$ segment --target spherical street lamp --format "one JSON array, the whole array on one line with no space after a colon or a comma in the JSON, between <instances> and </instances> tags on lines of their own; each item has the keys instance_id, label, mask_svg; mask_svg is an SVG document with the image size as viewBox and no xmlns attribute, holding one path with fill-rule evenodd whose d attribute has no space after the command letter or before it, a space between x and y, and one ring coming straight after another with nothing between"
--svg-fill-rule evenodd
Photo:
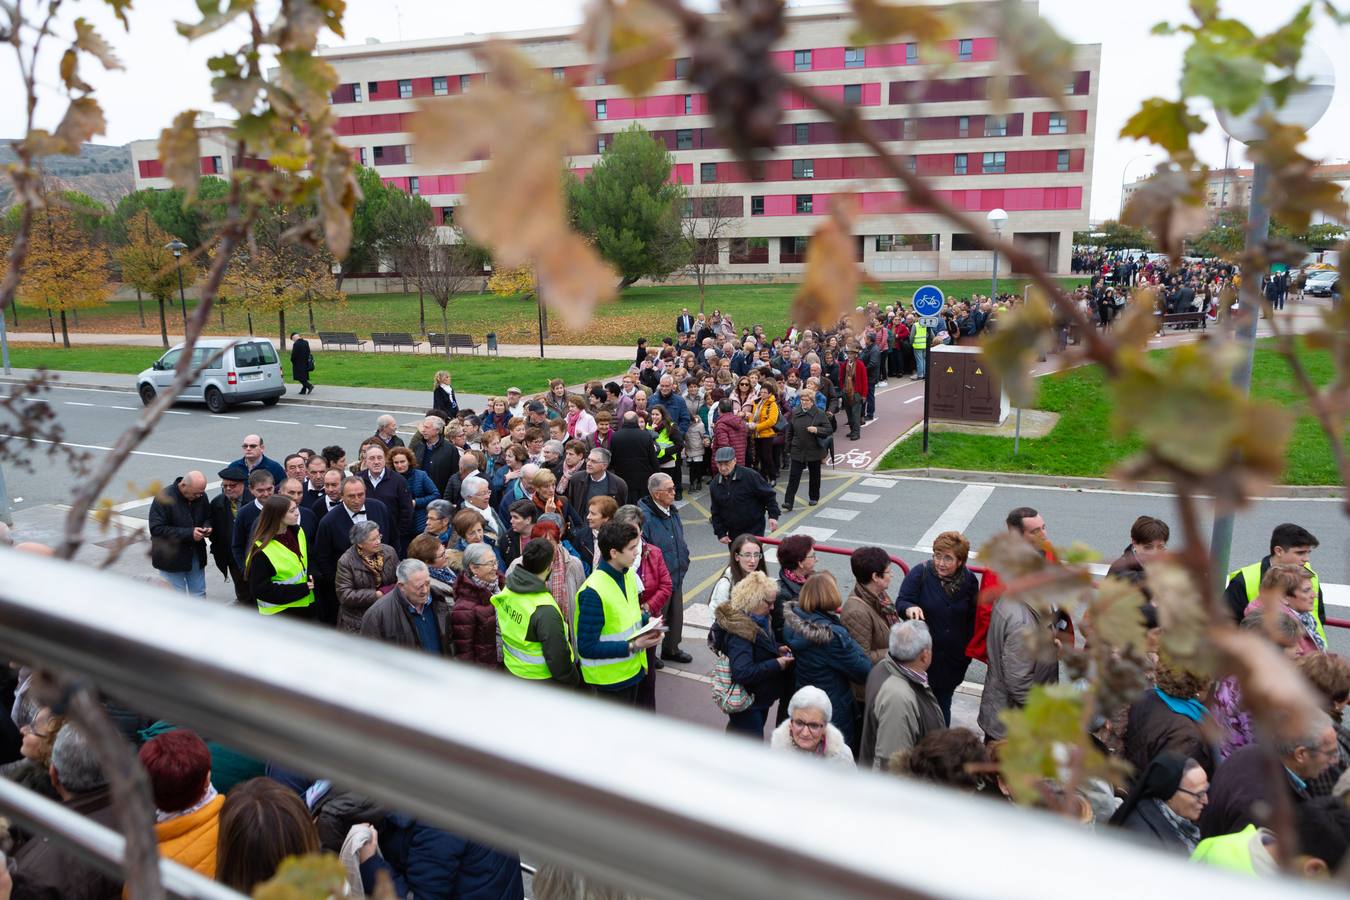
<instances>
[{"instance_id":1,"label":"spherical street lamp","mask_svg":"<svg viewBox=\"0 0 1350 900\"><path fill-rule=\"evenodd\" d=\"M1001 237L1003 229L1009 217L1007 212L1001 208L996 208L987 213L987 220L991 229L996 237ZM997 247L994 251L991 287L991 300L995 300L997 293L999 255Z\"/></svg>"}]
</instances>

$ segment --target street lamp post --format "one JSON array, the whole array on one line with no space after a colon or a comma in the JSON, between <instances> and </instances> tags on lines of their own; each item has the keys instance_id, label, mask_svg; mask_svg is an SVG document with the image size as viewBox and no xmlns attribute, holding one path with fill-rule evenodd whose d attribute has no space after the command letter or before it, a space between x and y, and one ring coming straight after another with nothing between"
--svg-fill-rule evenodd
<instances>
[{"instance_id":1,"label":"street lamp post","mask_svg":"<svg viewBox=\"0 0 1350 900\"><path fill-rule=\"evenodd\" d=\"M1149 159L1156 154L1152 151L1135 156L1127 162L1122 170L1121 193L1117 219L1118 224L1123 217L1123 210L1125 202L1125 189L1127 182L1128 170L1133 164L1141 160Z\"/></svg>"},{"instance_id":2,"label":"street lamp post","mask_svg":"<svg viewBox=\"0 0 1350 900\"><path fill-rule=\"evenodd\" d=\"M164 246L174 255L177 270L180 293L180 301L185 337L187 331L186 312L184 286L181 264L182 253L188 249L187 245L176 239Z\"/></svg>"},{"instance_id":3,"label":"street lamp post","mask_svg":"<svg viewBox=\"0 0 1350 900\"><path fill-rule=\"evenodd\" d=\"M995 237L1001 237L1003 228L1009 217L1007 212L1001 208L996 208L987 213L987 220ZM991 284L991 300L995 299L997 295L999 256L998 248L995 248L993 258L993 266Z\"/></svg>"},{"instance_id":4,"label":"street lamp post","mask_svg":"<svg viewBox=\"0 0 1350 900\"><path fill-rule=\"evenodd\" d=\"M1268 117L1279 124L1299 126L1306 131L1317 123L1330 105L1335 83L1334 67L1328 55L1314 44L1307 44L1296 75L1305 83L1290 95L1278 109L1268 97L1264 97L1242 116L1232 116L1219 109L1217 116L1221 127L1231 139L1249 145L1261 141L1268 132L1262 121ZM1239 317L1235 338L1242 352L1231 376L1232 385L1245 395L1250 393L1257 327L1261 310L1261 273L1244 271L1239 293ZM1269 238L1270 214L1265 197L1270 177L1269 167L1257 161L1254 166L1244 254L1248 256ZM1230 510L1215 518L1211 538L1212 583L1221 592L1226 584L1235 518L1234 512Z\"/></svg>"}]
</instances>

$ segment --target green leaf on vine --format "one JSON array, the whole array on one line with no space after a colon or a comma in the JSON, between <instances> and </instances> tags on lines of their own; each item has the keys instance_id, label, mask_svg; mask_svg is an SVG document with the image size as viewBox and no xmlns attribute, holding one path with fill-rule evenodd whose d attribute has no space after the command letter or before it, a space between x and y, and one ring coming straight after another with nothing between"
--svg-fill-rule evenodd
<instances>
[{"instance_id":1,"label":"green leaf on vine","mask_svg":"<svg viewBox=\"0 0 1350 900\"><path fill-rule=\"evenodd\" d=\"M272 878L255 887L252 894L253 900L327 900L331 897L342 897L347 893L346 869L336 855L326 853L287 857L281 862Z\"/></svg>"},{"instance_id":2,"label":"green leaf on vine","mask_svg":"<svg viewBox=\"0 0 1350 900\"><path fill-rule=\"evenodd\" d=\"M194 193L200 177L200 143L195 124L197 111L189 109L178 114L169 128L164 129L161 133L158 148L158 156L163 162L165 176L176 186L184 189L190 197Z\"/></svg>"},{"instance_id":3,"label":"green leaf on vine","mask_svg":"<svg viewBox=\"0 0 1350 900\"><path fill-rule=\"evenodd\" d=\"M1028 302L999 315L997 329L983 341L983 355L1000 376L1011 401L1018 406L1032 405L1035 399L1035 389L1030 370L1034 361L1051 344L1054 319L1049 303L1042 292L1033 286L1029 293Z\"/></svg>"},{"instance_id":4,"label":"green leaf on vine","mask_svg":"<svg viewBox=\"0 0 1350 900\"><path fill-rule=\"evenodd\" d=\"M1186 96L1201 96L1210 99L1216 107L1238 115L1252 107L1265 92L1265 64L1256 54L1257 40L1251 32L1243 28L1245 34L1225 35L1218 26L1231 20L1216 20L1197 33L1194 42L1186 50L1183 59L1182 90Z\"/></svg>"},{"instance_id":5,"label":"green leaf on vine","mask_svg":"<svg viewBox=\"0 0 1350 900\"><path fill-rule=\"evenodd\" d=\"M931 45L950 36L950 24L937 6L897 5L881 0L849 0L858 24L849 39L857 44L867 45L885 42L901 36L913 37L918 43Z\"/></svg>"},{"instance_id":6,"label":"green leaf on vine","mask_svg":"<svg viewBox=\"0 0 1350 900\"><path fill-rule=\"evenodd\" d=\"M1205 127L1204 120L1188 112L1184 100L1171 101L1156 97L1144 100L1140 108L1123 126L1120 133L1121 137L1148 140L1173 154L1189 153L1191 135L1204 133Z\"/></svg>"},{"instance_id":7,"label":"green leaf on vine","mask_svg":"<svg viewBox=\"0 0 1350 900\"><path fill-rule=\"evenodd\" d=\"M1142 593L1130 583L1118 578L1108 577L1102 581L1094 597L1088 604L1088 618L1093 641L1100 640L1112 648L1122 650L1129 648L1141 657L1147 649L1145 622L1142 611L1145 601Z\"/></svg>"},{"instance_id":8,"label":"green leaf on vine","mask_svg":"<svg viewBox=\"0 0 1350 900\"><path fill-rule=\"evenodd\" d=\"M1045 798L1044 783L1062 784L1069 779L1072 762L1077 757L1087 774L1109 776L1109 767L1105 758L1094 746L1084 727L1087 696L1073 685L1033 686L1024 708L1006 710L999 714L1007 729L1006 740L999 753L1000 774L1016 802L1023 805L1033 805Z\"/></svg>"}]
</instances>

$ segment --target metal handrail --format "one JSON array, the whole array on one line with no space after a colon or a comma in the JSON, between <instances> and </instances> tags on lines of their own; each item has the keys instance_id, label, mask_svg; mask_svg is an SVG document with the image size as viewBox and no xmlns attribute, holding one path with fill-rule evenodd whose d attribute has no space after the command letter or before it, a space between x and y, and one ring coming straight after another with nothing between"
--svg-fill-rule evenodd
<instances>
[{"instance_id":1,"label":"metal handrail","mask_svg":"<svg viewBox=\"0 0 1350 900\"><path fill-rule=\"evenodd\" d=\"M90 865L115 877L121 877L125 840L120 834L68 808L6 778L0 778L0 810L25 825L32 832L50 835ZM170 895L191 900L245 900L243 895L171 860L161 859L160 870L163 886Z\"/></svg>"},{"instance_id":2,"label":"metal handrail","mask_svg":"<svg viewBox=\"0 0 1350 900\"><path fill-rule=\"evenodd\" d=\"M745 897L781 900L1012 897L1075 900L1089 882L1100 898L1129 898L1163 887L1181 897L1223 893L1227 900L1265 900L1272 886L1263 880L1234 878L1112 837L1090 833L1057 817L896 778L843 770L694 726L333 630L193 600L107 573L51 559L0 550L0 654L87 678L118 702L228 740L239 749L302 772L321 774L440 827L574 869L634 893L659 898ZM891 835L903 854L877 852L876 835ZM1055 877L1046 879L1043 859L1053 847ZM1333 896L1292 882L1277 889ZM979 847L981 865L967 865L970 847Z\"/></svg>"}]
</instances>

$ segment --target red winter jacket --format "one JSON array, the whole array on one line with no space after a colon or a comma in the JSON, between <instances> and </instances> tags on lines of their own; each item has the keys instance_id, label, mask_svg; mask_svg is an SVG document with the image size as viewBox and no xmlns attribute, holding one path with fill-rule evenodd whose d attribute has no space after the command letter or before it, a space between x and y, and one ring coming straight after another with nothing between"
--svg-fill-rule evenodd
<instances>
[{"instance_id":1,"label":"red winter jacket","mask_svg":"<svg viewBox=\"0 0 1350 900\"><path fill-rule=\"evenodd\" d=\"M855 360L854 365L854 376L853 380L854 390L857 395L866 398L868 390L868 380L866 367L861 360ZM846 358L838 364L838 376L836 380L841 395L845 394L845 385L844 378L847 371L848 362Z\"/></svg>"},{"instance_id":2,"label":"red winter jacket","mask_svg":"<svg viewBox=\"0 0 1350 900\"><path fill-rule=\"evenodd\" d=\"M471 581L466 568L454 584L454 603L450 613L450 631L456 657L460 660L498 669L496 610L489 601L493 592L482 589Z\"/></svg>"},{"instance_id":3,"label":"red winter jacket","mask_svg":"<svg viewBox=\"0 0 1350 900\"><path fill-rule=\"evenodd\" d=\"M733 412L721 414L714 424L712 446L714 452L725 445L731 447L736 451L737 465L745 465L747 448L748 432L745 420Z\"/></svg>"},{"instance_id":4,"label":"red winter jacket","mask_svg":"<svg viewBox=\"0 0 1350 900\"><path fill-rule=\"evenodd\" d=\"M651 616L656 617L662 614L673 593L673 582L660 549L650 542L642 541L642 558L637 573L643 586L639 599L641 603L646 605Z\"/></svg>"},{"instance_id":5,"label":"red winter jacket","mask_svg":"<svg viewBox=\"0 0 1350 900\"><path fill-rule=\"evenodd\" d=\"M993 606L1003 594L1004 584L993 569L986 569L980 580L980 588L975 613L974 631L966 649L966 657L987 663L987 636L992 616ZM1067 637L1067 644L1072 646L1074 638L1074 629L1072 621L1067 615L1061 612L1056 624L1056 632L1067 633L1058 635L1063 640ZM1054 563L1056 559L1052 546L1047 543L1045 547L1045 554L1048 561Z\"/></svg>"}]
</instances>

